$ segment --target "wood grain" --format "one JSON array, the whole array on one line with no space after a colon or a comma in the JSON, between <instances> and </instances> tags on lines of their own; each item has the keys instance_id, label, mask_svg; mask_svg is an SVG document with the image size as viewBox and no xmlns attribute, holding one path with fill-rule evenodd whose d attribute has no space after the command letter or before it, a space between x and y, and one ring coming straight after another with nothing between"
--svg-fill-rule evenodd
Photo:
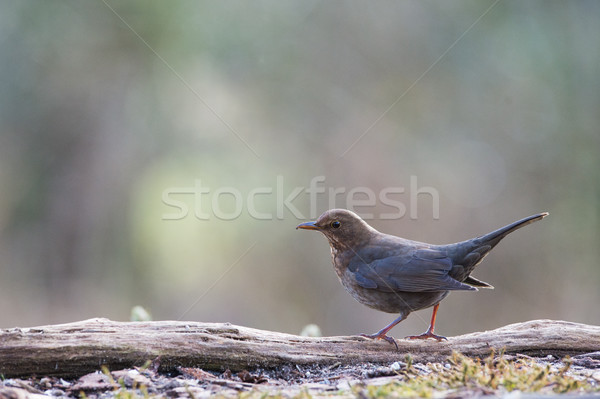
<instances>
[{"instance_id":1,"label":"wood grain","mask_svg":"<svg viewBox=\"0 0 600 399\"><path fill-rule=\"evenodd\" d=\"M92 319L73 323L26 328L0 329L0 374L9 377L36 375L75 377L97 370L104 364L112 370L142 365L149 360L158 360L161 371L169 371L181 366L221 371L227 369L234 371L257 368L271 368L287 364L352 364L364 362L385 363L406 359L409 354L416 362L441 361L455 351L474 357L486 357L493 348L511 354L518 353L533 356L544 356L551 354L558 357L581 354L600 350L600 327L563 321L537 320L508 325L494 330L451 337L442 342L398 339L399 352L390 343L353 336L312 338L261 330L224 323L212 323L169 321L139 322L117 322L106 319Z\"/></svg>"}]
</instances>

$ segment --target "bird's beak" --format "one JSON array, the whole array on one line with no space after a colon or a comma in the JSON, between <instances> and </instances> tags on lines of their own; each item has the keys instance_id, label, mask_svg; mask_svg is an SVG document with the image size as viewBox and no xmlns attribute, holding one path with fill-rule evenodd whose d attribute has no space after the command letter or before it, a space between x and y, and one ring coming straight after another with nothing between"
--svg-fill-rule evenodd
<instances>
[{"instance_id":1,"label":"bird's beak","mask_svg":"<svg viewBox=\"0 0 600 399\"><path fill-rule=\"evenodd\" d=\"M319 227L314 223L316 222L306 222L297 226L296 229L302 229L315 230L319 230Z\"/></svg>"}]
</instances>

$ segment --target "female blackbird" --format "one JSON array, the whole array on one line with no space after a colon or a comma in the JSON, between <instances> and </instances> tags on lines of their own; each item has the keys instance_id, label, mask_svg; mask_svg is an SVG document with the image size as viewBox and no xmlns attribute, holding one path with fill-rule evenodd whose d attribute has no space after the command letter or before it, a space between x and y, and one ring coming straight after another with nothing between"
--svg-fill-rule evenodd
<instances>
[{"instance_id":1,"label":"female blackbird","mask_svg":"<svg viewBox=\"0 0 600 399\"><path fill-rule=\"evenodd\" d=\"M499 241L510 233L526 225L542 219L547 216L547 212L536 214L515 222L488 234L465 241L446 245L435 245L419 242L381 233L370 226L353 212L343 209L332 209L324 213L314 222L301 223L297 228L321 231L325 235L330 244L334 268L344 288L359 302L372 308L389 313L399 313L399 317L380 331L372 335L360 334L371 339L383 339L398 346L394 339L386 335L394 326L406 318L411 312L433 306L433 312L430 325L427 331L421 335L406 337L412 339L434 338L439 341L446 338L434 334L435 319L440 302L453 290L466 290L475 291L479 288L493 288L492 286L471 276L473 270Z\"/></svg>"}]
</instances>

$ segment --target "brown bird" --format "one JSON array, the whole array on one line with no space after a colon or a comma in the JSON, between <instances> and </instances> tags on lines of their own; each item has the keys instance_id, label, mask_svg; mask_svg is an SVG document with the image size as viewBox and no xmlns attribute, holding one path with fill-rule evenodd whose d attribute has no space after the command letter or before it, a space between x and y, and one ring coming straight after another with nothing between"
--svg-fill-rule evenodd
<instances>
[{"instance_id":1,"label":"brown bird","mask_svg":"<svg viewBox=\"0 0 600 399\"><path fill-rule=\"evenodd\" d=\"M322 214L317 221L302 223L296 228L320 231L325 235L330 244L334 268L343 286L358 302L375 309L390 313L399 313L398 317L389 325L372 335L360 334L371 339L383 339L397 346L394 339L386 335L394 326L406 318L411 312L433 306L433 312L429 328L422 335L406 337L412 339L434 338L439 341L447 338L434 334L435 321L440 302L452 291L457 290L477 291L477 288L494 288L489 284L479 280L470 275L473 270L500 240L517 229L546 217L548 212L532 215L485 235L465 241L446 245L435 245L419 242L381 233L369 225L353 212L343 209L332 209Z\"/></svg>"}]
</instances>

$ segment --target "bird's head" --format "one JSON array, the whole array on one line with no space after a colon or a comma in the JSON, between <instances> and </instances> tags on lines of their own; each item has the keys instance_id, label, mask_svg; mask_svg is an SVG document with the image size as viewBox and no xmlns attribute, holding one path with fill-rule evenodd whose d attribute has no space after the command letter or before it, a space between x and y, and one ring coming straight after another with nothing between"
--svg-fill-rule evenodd
<instances>
[{"instance_id":1,"label":"bird's head","mask_svg":"<svg viewBox=\"0 0 600 399\"><path fill-rule=\"evenodd\" d=\"M297 226L297 229L317 230L324 234L330 242L330 245L337 249L356 248L369 241L373 234L378 232L370 226L355 213L344 209L332 209L323 213L316 221L303 223Z\"/></svg>"}]
</instances>

